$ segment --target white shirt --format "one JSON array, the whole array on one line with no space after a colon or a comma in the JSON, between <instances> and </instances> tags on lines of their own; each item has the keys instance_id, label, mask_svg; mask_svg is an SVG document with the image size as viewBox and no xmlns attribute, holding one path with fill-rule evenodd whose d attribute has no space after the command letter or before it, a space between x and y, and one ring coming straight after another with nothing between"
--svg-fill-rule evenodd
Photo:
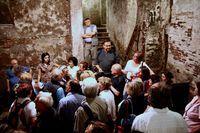
<instances>
[{"instance_id":1,"label":"white shirt","mask_svg":"<svg viewBox=\"0 0 200 133\"><path fill-rule=\"evenodd\" d=\"M142 114L136 117L132 125L132 126L131 130L138 131L146 133L187 133L187 127L186 123L181 115L175 112L171 111L167 108L162 109L158 109L150 107L147 112L145 112Z\"/></svg>"},{"instance_id":2,"label":"white shirt","mask_svg":"<svg viewBox=\"0 0 200 133\"><path fill-rule=\"evenodd\" d=\"M113 93L109 90L104 90L100 92L99 97L105 100L108 107L108 114L110 114L113 120L116 120L116 109L114 97Z\"/></svg>"},{"instance_id":3,"label":"white shirt","mask_svg":"<svg viewBox=\"0 0 200 133\"><path fill-rule=\"evenodd\" d=\"M89 34L93 32L97 33L95 32L97 32L97 28L95 24L94 26L93 24L87 27L88 26L84 26L83 30L84 32L84 34ZM84 41L87 42L92 42L92 38L85 38Z\"/></svg>"},{"instance_id":4,"label":"white shirt","mask_svg":"<svg viewBox=\"0 0 200 133\"><path fill-rule=\"evenodd\" d=\"M126 65L124 69L127 73L127 78L130 79L132 78L130 78L131 74L132 74L136 76L136 75L139 71L139 67L140 68L142 63L140 63L137 67L133 66L134 62L133 64L133 60L129 60Z\"/></svg>"},{"instance_id":5,"label":"white shirt","mask_svg":"<svg viewBox=\"0 0 200 133\"><path fill-rule=\"evenodd\" d=\"M79 69L79 67L77 66L72 67L68 66L68 68L67 66L68 72L71 76L71 78L72 80L76 78L77 72Z\"/></svg>"},{"instance_id":6,"label":"white shirt","mask_svg":"<svg viewBox=\"0 0 200 133\"><path fill-rule=\"evenodd\" d=\"M136 67L132 64L134 64L133 60L129 60L126 65L124 69L125 72L126 70L127 74L127 78L130 79L132 78L130 76L133 74L135 76L138 74L139 70L142 65L147 67L150 71L150 74L154 74L154 73L148 66L145 62L141 61L139 65Z\"/></svg>"}]
</instances>

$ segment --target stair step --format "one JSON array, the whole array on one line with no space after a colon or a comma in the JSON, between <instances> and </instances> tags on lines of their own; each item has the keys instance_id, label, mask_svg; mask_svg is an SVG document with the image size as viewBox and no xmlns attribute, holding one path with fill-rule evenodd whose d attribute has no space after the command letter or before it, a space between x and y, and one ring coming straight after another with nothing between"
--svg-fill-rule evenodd
<instances>
[{"instance_id":1,"label":"stair step","mask_svg":"<svg viewBox=\"0 0 200 133\"><path fill-rule=\"evenodd\" d=\"M109 33L107 32L98 32L97 35L97 36L101 37L99 36L109 36Z\"/></svg>"},{"instance_id":2,"label":"stair step","mask_svg":"<svg viewBox=\"0 0 200 133\"><path fill-rule=\"evenodd\" d=\"M107 32L107 28L105 27L98 27L97 30L99 32Z\"/></svg>"},{"instance_id":3,"label":"stair step","mask_svg":"<svg viewBox=\"0 0 200 133\"><path fill-rule=\"evenodd\" d=\"M108 36L99 36L98 39L110 39L110 37Z\"/></svg>"}]
</instances>

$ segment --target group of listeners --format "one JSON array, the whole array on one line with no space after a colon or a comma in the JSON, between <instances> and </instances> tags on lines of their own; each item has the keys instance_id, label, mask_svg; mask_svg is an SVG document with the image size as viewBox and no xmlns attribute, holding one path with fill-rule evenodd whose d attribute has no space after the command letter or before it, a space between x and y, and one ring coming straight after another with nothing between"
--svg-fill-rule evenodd
<instances>
[{"instance_id":1,"label":"group of listeners","mask_svg":"<svg viewBox=\"0 0 200 133\"><path fill-rule=\"evenodd\" d=\"M9 99L10 105L8 116L5 121L1 120L0 131L16 130L25 132L36 133L50 132L90 133L133 132L171 133L187 133L185 132L195 133L200 132L200 83L194 83L194 97L186 107L184 115L169 109L172 107L170 89L173 76L171 72L163 73L161 77L155 74L141 58L142 54L139 52L135 52L132 59L128 61L124 69L119 63L118 54L111 52L110 42L105 42L102 50L97 56L95 64L91 65L84 61L78 63L77 57L70 57L67 64L61 66L50 61L50 55L44 52L41 56L42 62L37 66L38 73L36 78L35 75L28 67L20 66L15 58L11 60L11 67L6 71L8 78L8 90L10 93ZM18 115L18 122L13 123L11 115L16 109L18 104L22 109L15 115ZM129 124L127 120L131 120ZM134 118L132 120L128 117Z\"/></svg>"}]
</instances>

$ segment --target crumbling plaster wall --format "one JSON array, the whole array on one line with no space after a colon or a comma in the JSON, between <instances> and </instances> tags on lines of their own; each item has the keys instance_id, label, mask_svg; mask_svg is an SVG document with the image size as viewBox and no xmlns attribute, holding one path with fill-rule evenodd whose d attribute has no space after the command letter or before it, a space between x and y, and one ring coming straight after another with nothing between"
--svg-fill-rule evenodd
<instances>
[{"instance_id":1,"label":"crumbling plaster wall","mask_svg":"<svg viewBox=\"0 0 200 133\"><path fill-rule=\"evenodd\" d=\"M136 24L137 12L137 5L136 0L107 0L107 11L108 15L107 22L107 28L110 35L110 38L114 43L119 51L119 52L121 55L121 57L125 56L125 50L129 43L134 29Z\"/></svg>"},{"instance_id":2,"label":"crumbling plaster wall","mask_svg":"<svg viewBox=\"0 0 200 133\"><path fill-rule=\"evenodd\" d=\"M82 0L83 16L85 18L90 18L92 22L93 23L98 26L100 26L101 22L100 24L101 21L100 19L101 17L101 9L100 5L101 7L100 3L101 5L101 0Z\"/></svg>"},{"instance_id":3,"label":"crumbling plaster wall","mask_svg":"<svg viewBox=\"0 0 200 133\"><path fill-rule=\"evenodd\" d=\"M190 77L194 77L195 80L200 80L200 1L198 0L173 0L172 13L172 19L168 29L169 40L168 38L169 45L169 49L168 60L167 68L171 70L176 75L175 77L177 81L185 81Z\"/></svg>"},{"instance_id":4,"label":"crumbling plaster wall","mask_svg":"<svg viewBox=\"0 0 200 133\"><path fill-rule=\"evenodd\" d=\"M40 61L40 55L44 52L49 52L53 61L60 64L65 62L67 57L69 57L72 53L71 38L70 15L70 5L69 0L50 0L52 1L46 0L9 0L8 5L13 16L14 20L14 25L0 25L0 56L1 68L9 64L10 58L17 58L21 64L25 64L29 66L33 67L37 66Z\"/></svg>"},{"instance_id":5,"label":"crumbling plaster wall","mask_svg":"<svg viewBox=\"0 0 200 133\"><path fill-rule=\"evenodd\" d=\"M170 12L170 1L162 0L163 1L157 0L146 0L142 1L138 0L126 0L122 1L114 0L108 0L108 28L110 35L111 39L116 45L122 57L127 55L129 56L122 61L126 62L129 59L131 59L133 55L133 51L141 51L145 53L145 60L148 64L155 72L159 72L165 68L166 57L165 52L166 45L164 40L165 36L165 28L169 20Z\"/></svg>"},{"instance_id":6,"label":"crumbling plaster wall","mask_svg":"<svg viewBox=\"0 0 200 133\"><path fill-rule=\"evenodd\" d=\"M129 55L127 60L130 59L136 46L139 51L143 51L145 54L145 60L150 67L157 73L160 73L165 70L168 69L174 73L175 81L180 82L185 82L189 77L193 77L196 80L200 80L200 49L199 45L200 39L200 13L200 0L142 0L144 1L136 0L126 0L122 1L112 0L108 0L108 28L110 35L111 39L117 46L121 56ZM129 8L125 5L129 4Z\"/></svg>"}]
</instances>

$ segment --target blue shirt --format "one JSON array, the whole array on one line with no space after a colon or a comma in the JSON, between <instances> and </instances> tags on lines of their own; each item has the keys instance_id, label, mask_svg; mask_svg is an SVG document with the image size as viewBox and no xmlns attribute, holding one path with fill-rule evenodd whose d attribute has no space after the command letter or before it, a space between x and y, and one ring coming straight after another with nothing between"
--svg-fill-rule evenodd
<instances>
[{"instance_id":1,"label":"blue shirt","mask_svg":"<svg viewBox=\"0 0 200 133\"><path fill-rule=\"evenodd\" d=\"M60 122L64 125L61 125L63 130L67 132L71 133L73 132L74 122L74 116L75 112L81 104L81 103L85 97L85 96L75 93L73 93L69 92L66 97L62 98L59 103L58 111L59 117L62 122Z\"/></svg>"}]
</instances>

